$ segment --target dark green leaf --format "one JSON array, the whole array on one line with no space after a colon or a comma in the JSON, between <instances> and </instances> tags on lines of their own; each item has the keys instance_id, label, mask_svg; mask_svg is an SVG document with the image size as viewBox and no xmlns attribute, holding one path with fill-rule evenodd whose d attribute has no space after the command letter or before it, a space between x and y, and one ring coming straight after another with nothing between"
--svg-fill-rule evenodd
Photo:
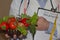
<instances>
[{"instance_id":1,"label":"dark green leaf","mask_svg":"<svg viewBox=\"0 0 60 40\"><path fill-rule=\"evenodd\" d=\"M32 34L34 40L34 36L36 32L36 26L35 25L31 25L30 24L29 29Z\"/></svg>"}]
</instances>

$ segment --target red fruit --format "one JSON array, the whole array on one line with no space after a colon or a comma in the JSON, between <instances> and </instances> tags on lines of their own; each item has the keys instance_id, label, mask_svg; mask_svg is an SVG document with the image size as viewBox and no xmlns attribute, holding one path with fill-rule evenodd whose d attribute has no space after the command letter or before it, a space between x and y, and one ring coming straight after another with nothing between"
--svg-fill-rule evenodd
<instances>
[{"instance_id":1,"label":"red fruit","mask_svg":"<svg viewBox=\"0 0 60 40\"><path fill-rule=\"evenodd\" d=\"M0 30L1 28L1 23L0 25Z\"/></svg>"},{"instance_id":2,"label":"red fruit","mask_svg":"<svg viewBox=\"0 0 60 40\"><path fill-rule=\"evenodd\" d=\"M24 24L27 28L29 25L28 23L24 23Z\"/></svg>"},{"instance_id":3,"label":"red fruit","mask_svg":"<svg viewBox=\"0 0 60 40\"><path fill-rule=\"evenodd\" d=\"M15 30L16 28L16 24L12 22L10 22L9 25L10 29Z\"/></svg>"},{"instance_id":4,"label":"red fruit","mask_svg":"<svg viewBox=\"0 0 60 40\"><path fill-rule=\"evenodd\" d=\"M17 21L16 20L15 17L12 17L8 19L8 23L13 22Z\"/></svg>"},{"instance_id":5,"label":"red fruit","mask_svg":"<svg viewBox=\"0 0 60 40\"><path fill-rule=\"evenodd\" d=\"M6 22L2 22L0 26L2 30L8 30L9 27L7 23Z\"/></svg>"},{"instance_id":6,"label":"red fruit","mask_svg":"<svg viewBox=\"0 0 60 40\"><path fill-rule=\"evenodd\" d=\"M27 27L30 25L25 21L29 19L26 18L24 18L20 21Z\"/></svg>"},{"instance_id":7,"label":"red fruit","mask_svg":"<svg viewBox=\"0 0 60 40\"><path fill-rule=\"evenodd\" d=\"M27 18L23 18L21 21L22 23L26 23Z\"/></svg>"}]
</instances>

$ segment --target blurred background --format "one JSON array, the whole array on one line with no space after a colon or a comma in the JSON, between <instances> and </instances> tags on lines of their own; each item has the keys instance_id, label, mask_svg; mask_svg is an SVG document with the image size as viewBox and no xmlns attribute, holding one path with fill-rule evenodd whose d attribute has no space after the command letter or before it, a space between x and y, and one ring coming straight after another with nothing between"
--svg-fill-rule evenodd
<instances>
[{"instance_id":1,"label":"blurred background","mask_svg":"<svg viewBox=\"0 0 60 40\"><path fill-rule=\"evenodd\" d=\"M9 14L10 5L12 1L13 0L0 0L0 18Z\"/></svg>"},{"instance_id":2,"label":"blurred background","mask_svg":"<svg viewBox=\"0 0 60 40\"><path fill-rule=\"evenodd\" d=\"M9 13L10 5L12 1L13 0L0 0L0 18L4 17L2 16L7 16ZM0 40L7 40L4 35L4 33L0 33Z\"/></svg>"}]
</instances>

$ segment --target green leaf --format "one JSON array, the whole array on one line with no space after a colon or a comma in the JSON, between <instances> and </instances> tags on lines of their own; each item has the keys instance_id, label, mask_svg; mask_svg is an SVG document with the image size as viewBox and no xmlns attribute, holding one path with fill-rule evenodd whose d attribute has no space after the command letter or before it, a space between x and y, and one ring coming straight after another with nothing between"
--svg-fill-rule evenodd
<instances>
[{"instance_id":1,"label":"green leaf","mask_svg":"<svg viewBox=\"0 0 60 40\"><path fill-rule=\"evenodd\" d=\"M31 24L32 24L36 25L38 18L38 16L36 12L34 12L34 14L30 19Z\"/></svg>"},{"instance_id":2,"label":"green leaf","mask_svg":"<svg viewBox=\"0 0 60 40\"><path fill-rule=\"evenodd\" d=\"M33 40L34 40L34 38L36 31L36 26L35 25L31 25L30 24L29 29L33 37Z\"/></svg>"},{"instance_id":3,"label":"green leaf","mask_svg":"<svg viewBox=\"0 0 60 40\"><path fill-rule=\"evenodd\" d=\"M3 21L2 18L0 18L0 25Z\"/></svg>"},{"instance_id":4,"label":"green leaf","mask_svg":"<svg viewBox=\"0 0 60 40\"><path fill-rule=\"evenodd\" d=\"M18 30L24 35L26 36L27 34L27 30L23 27L18 26L17 29Z\"/></svg>"},{"instance_id":5,"label":"green leaf","mask_svg":"<svg viewBox=\"0 0 60 40\"><path fill-rule=\"evenodd\" d=\"M24 18L30 18L30 16L26 14L23 14L22 12L21 17Z\"/></svg>"},{"instance_id":6,"label":"green leaf","mask_svg":"<svg viewBox=\"0 0 60 40\"><path fill-rule=\"evenodd\" d=\"M5 30L6 30L6 26L2 26L2 29Z\"/></svg>"},{"instance_id":7,"label":"green leaf","mask_svg":"<svg viewBox=\"0 0 60 40\"><path fill-rule=\"evenodd\" d=\"M3 16L3 21L7 21L9 17L10 16L5 16L4 18Z\"/></svg>"}]
</instances>

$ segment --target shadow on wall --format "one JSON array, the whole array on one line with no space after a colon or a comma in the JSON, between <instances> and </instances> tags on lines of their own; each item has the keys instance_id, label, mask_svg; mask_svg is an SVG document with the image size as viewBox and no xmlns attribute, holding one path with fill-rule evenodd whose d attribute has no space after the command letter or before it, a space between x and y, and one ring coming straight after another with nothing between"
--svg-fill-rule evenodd
<instances>
[{"instance_id":1,"label":"shadow on wall","mask_svg":"<svg viewBox=\"0 0 60 40\"><path fill-rule=\"evenodd\" d=\"M0 0L0 18L4 16L7 16L9 13L10 5L12 0Z\"/></svg>"}]
</instances>

